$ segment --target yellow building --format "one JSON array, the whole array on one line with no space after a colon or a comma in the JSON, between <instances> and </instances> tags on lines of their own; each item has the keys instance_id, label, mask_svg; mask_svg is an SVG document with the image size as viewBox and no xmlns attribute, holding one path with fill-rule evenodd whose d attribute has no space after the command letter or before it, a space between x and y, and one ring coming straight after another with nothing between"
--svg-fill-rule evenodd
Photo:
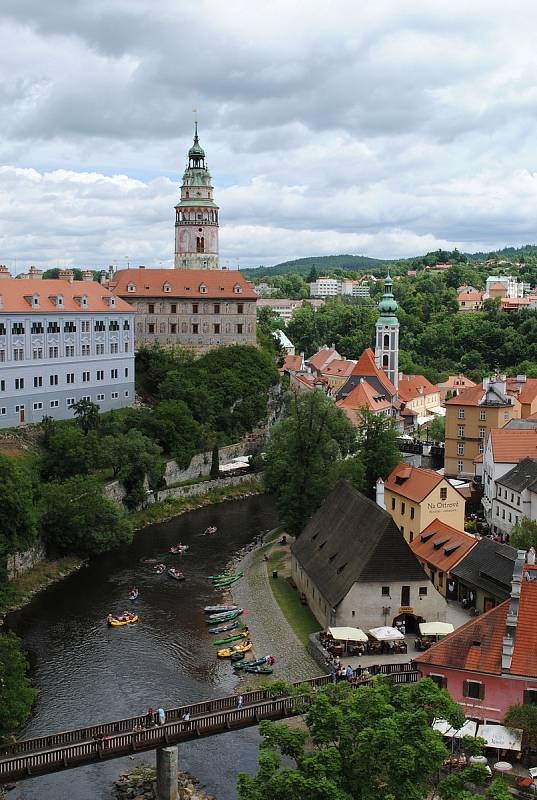
<instances>
[{"instance_id":1,"label":"yellow building","mask_svg":"<svg viewBox=\"0 0 537 800\"><path fill-rule=\"evenodd\" d=\"M464 390L458 395L445 402L446 413L445 420L445 475L463 478L471 478L475 475L474 461L484 450L485 439L491 429L504 427L510 419L517 419L521 417L521 405L517 398L508 394L505 377L496 379L484 379L482 384Z\"/></svg>"},{"instance_id":2,"label":"yellow building","mask_svg":"<svg viewBox=\"0 0 537 800\"><path fill-rule=\"evenodd\" d=\"M386 508L406 539L410 544L435 518L460 531L464 531L465 499L459 491L454 487L440 474L432 470L413 467L401 462L392 471L384 483L379 479L377 486L377 502Z\"/></svg>"},{"instance_id":3,"label":"yellow building","mask_svg":"<svg viewBox=\"0 0 537 800\"><path fill-rule=\"evenodd\" d=\"M408 375L400 374L398 385L398 398L405 403L406 408L411 410L420 416L427 416L431 410L436 409L440 406L440 390L438 386L432 384L422 375Z\"/></svg>"}]
</instances>

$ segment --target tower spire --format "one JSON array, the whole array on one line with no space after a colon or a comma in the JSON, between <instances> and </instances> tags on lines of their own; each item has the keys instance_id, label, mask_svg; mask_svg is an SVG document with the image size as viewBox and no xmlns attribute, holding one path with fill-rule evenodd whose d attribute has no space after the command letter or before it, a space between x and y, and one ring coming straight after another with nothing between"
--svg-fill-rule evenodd
<instances>
[{"instance_id":1,"label":"tower spire","mask_svg":"<svg viewBox=\"0 0 537 800\"><path fill-rule=\"evenodd\" d=\"M377 366L385 371L397 390L399 375L398 369L399 347L399 324L396 314L398 305L393 294L393 282L389 272L384 282L384 291L383 296L378 305L380 314L376 324L376 338L375 357Z\"/></svg>"}]
</instances>

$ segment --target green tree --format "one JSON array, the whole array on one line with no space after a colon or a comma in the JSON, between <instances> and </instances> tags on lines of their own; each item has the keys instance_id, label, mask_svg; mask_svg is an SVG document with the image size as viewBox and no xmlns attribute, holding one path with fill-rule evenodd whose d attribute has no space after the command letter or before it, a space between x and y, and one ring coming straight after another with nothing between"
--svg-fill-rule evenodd
<instances>
[{"instance_id":1,"label":"green tree","mask_svg":"<svg viewBox=\"0 0 537 800\"><path fill-rule=\"evenodd\" d=\"M76 474L87 474L90 470L99 466L97 433L92 432L85 436L79 428L71 424L56 424L48 434L46 448L41 467L42 474L45 479L66 477Z\"/></svg>"},{"instance_id":2,"label":"green tree","mask_svg":"<svg viewBox=\"0 0 537 800\"><path fill-rule=\"evenodd\" d=\"M95 430L99 423L99 405L86 398L82 398L71 407L78 424L86 436L90 430Z\"/></svg>"},{"instance_id":3,"label":"green tree","mask_svg":"<svg viewBox=\"0 0 537 800\"><path fill-rule=\"evenodd\" d=\"M431 781L448 753L439 734L432 729L431 722L434 716L445 718L458 727L463 721L462 711L445 690L439 688L429 679L397 688L384 679L377 679L372 684L354 689L345 682L330 687L313 695L304 716L307 730L291 729L285 725L268 722L261 723L260 730L263 740L260 749L258 773L253 776L243 773L239 774L238 793L240 800L365 800L424 800L429 791Z\"/></svg>"},{"instance_id":4,"label":"green tree","mask_svg":"<svg viewBox=\"0 0 537 800\"><path fill-rule=\"evenodd\" d=\"M337 479L343 458L353 452L355 441L354 429L341 410L336 407L332 401L319 391L302 395L290 394L287 400L287 417L273 427L265 458L264 472L267 489L275 495L282 521L290 533L298 534L308 518L320 504Z\"/></svg>"},{"instance_id":5,"label":"green tree","mask_svg":"<svg viewBox=\"0 0 537 800\"><path fill-rule=\"evenodd\" d=\"M439 416L435 416L433 420L428 424L427 429L427 434L430 440L438 442L443 442L445 438L445 419Z\"/></svg>"},{"instance_id":6,"label":"green tree","mask_svg":"<svg viewBox=\"0 0 537 800\"><path fill-rule=\"evenodd\" d=\"M146 479L151 490L156 491L161 488L165 469L165 464L161 456L161 449L156 443L136 429L131 429L125 434L103 438L103 450L107 455L108 462L113 468L114 476L118 478L123 485L127 493L124 501L128 508L134 508L146 499L145 481Z\"/></svg>"},{"instance_id":7,"label":"green tree","mask_svg":"<svg viewBox=\"0 0 537 800\"><path fill-rule=\"evenodd\" d=\"M32 686L27 674L28 664L25 656L21 650L19 639L12 633L0 634L0 741L4 739L24 722L29 716L37 692Z\"/></svg>"},{"instance_id":8,"label":"green tree","mask_svg":"<svg viewBox=\"0 0 537 800\"><path fill-rule=\"evenodd\" d=\"M537 522L534 521L524 516L513 526L510 537L510 544L514 547L521 549L528 550L532 547L537 551Z\"/></svg>"},{"instance_id":9,"label":"green tree","mask_svg":"<svg viewBox=\"0 0 537 800\"><path fill-rule=\"evenodd\" d=\"M215 442L213 446L212 455L210 474L211 479L217 479L219 476L219 453L218 444Z\"/></svg>"},{"instance_id":10,"label":"green tree","mask_svg":"<svg viewBox=\"0 0 537 800\"><path fill-rule=\"evenodd\" d=\"M392 419L386 416L375 414L367 409L360 410L362 424L358 430L358 452L365 466L365 491L372 496L375 490L376 482L380 476L384 480L401 459L397 443L398 434L396 430Z\"/></svg>"},{"instance_id":11,"label":"green tree","mask_svg":"<svg viewBox=\"0 0 537 800\"><path fill-rule=\"evenodd\" d=\"M7 456L0 454L0 564L4 569L6 556L13 553L24 550L31 546L35 540L36 534L36 515L34 503L34 489L32 476L28 468Z\"/></svg>"},{"instance_id":12,"label":"green tree","mask_svg":"<svg viewBox=\"0 0 537 800\"><path fill-rule=\"evenodd\" d=\"M75 553L81 556L96 554L130 543L132 539L132 530L130 522L125 513L119 506L104 495L100 484L96 478L89 476L76 475L63 481L54 481L42 485L41 508L41 522L44 539L51 551L62 553Z\"/></svg>"},{"instance_id":13,"label":"green tree","mask_svg":"<svg viewBox=\"0 0 537 800\"><path fill-rule=\"evenodd\" d=\"M510 706L505 715L504 724L508 727L521 729L525 734L527 745L532 748L537 747L537 705L529 703Z\"/></svg>"}]
</instances>

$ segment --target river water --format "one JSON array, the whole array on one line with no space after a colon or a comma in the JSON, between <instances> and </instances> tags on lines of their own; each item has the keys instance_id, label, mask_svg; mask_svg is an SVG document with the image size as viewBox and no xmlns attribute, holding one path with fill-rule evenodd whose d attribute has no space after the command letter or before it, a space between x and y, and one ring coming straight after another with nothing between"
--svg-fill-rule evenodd
<instances>
[{"instance_id":1,"label":"river water","mask_svg":"<svg viewBox=\"0 0 537 800\"><path fill-rule=\"evenodd\" d=\"M90 565L36 597L25 609L10 616L7 624L21 636L31 658L33 679L39 691L35 712L20 736L24 738L144 713L148 707L171 707L232 693L237 685L228 660L217 660L202 609L204 605L221 602L205 576L221 570L230 558L255 536L278 525L273 503L265 496L255 496L194 511L140 532L130 547L93 560ZM259 737L256 729L231 732L179 746L180 767L193 773L218 800L231 800L236 797L236 777L238 770L255 771ZM112 798L112 780L138 762L152 763L155 755L147 753L133 759L122 759L25 781L9 794L10 800L102 800ZM105 623L107 613L120 613L131 604L140 614L139 624L110 630ZM144 558L155 558L182 569L187 579L183 582L152 574ZM183 557L169 555L169 546L180 541L191 546ZM134 605L128 602L128 590L134 583L140 588L140 596ZM204 537L203 532L212 522L218 526L218 534Z\"/></svg>"}]
</instances>

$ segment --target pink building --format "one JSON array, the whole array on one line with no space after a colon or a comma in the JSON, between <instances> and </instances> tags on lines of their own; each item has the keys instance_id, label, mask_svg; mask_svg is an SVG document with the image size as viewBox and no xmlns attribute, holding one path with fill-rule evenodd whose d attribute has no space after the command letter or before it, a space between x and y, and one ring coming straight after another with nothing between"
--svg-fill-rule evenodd
<instances>
[{"instance_id":1,"label":"pink building","mask_svg":"<svg viewBox=\"0 0 537 800\"><path fill-rule=\"evenodd\" d=\"M428 676L445 688L462 707L466 717L485 722L501 723L509 706L516 704L537 703L537 568L534 563L524 564L525 551L519 551L513 574L511 598L484 614L470 621L414 659L423 676ZM534 562L535 553L529 559Z\"/></svg>"}]
</instances>

